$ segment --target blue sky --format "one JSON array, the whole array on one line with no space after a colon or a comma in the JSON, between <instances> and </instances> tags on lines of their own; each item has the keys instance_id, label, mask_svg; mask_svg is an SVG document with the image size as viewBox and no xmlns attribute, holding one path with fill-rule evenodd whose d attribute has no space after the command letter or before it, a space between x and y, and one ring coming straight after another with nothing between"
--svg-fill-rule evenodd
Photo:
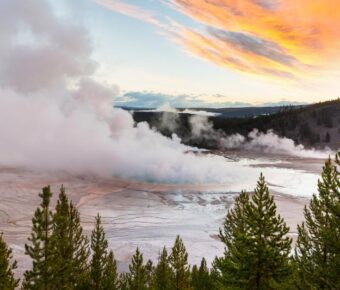
<instances>
[{"instance_id":1,"label":"blue sky","mask_svg":"<svg viewBox=\"0 0 340 290\"><path fill-rule=\"evenodd\" d=\"M339 71L327 62L327 57L332 53L322 50L322 57L317 59L313 54L317 55L306 44L305 51L295 48L285 39L271 37L270 33L259 36L256 31L249 31L245 19L234 19L238 29L210 19L215 15L200 15L202 6L194 7L198 2L187 0L187 7L183 8L174 0L75 0L69 10L70 1L64 0L59 2L53 2L57 10L63 13L71 13L75 20L83 23L89 31L94 46L93 57L99 65L95 78L107 83L119 86L122 96L127 95L126 101L146 107L151 97L167 100L177 106L184 105L182 96L189 96L186 100L192 101L193 105L212 106L225 106L243 103L255 105L285 101L292 102L314 102L337 97L337 86L339 79ZM211 48L216 49L215 53L223 53L247 64L245 69L227 62L220 58L212 60ZM282 57L294 60L294 65L287 65L281 61ZM227 47L224 39L216 39L217 32L228 40ZM231 0L216 0L215 3L220 2L233 4ZM311 72L306 67L324 67ZM202 45L202 38L207 39L212 43ZM244 10L251 9L247 7L249 0L244 0ZM338 44L328 41L327 44L336 48ZM276 20L281 21L279 7ZM284 77L277 76L277 72L284 72ZM267 23L258 23L259 29ZM259 12L267 13L261 6ZM304 0L300 0L302 5L307 5ZM280 62L273 63L281 56ZM216 11L223 15L226 11ZM292 26L295 19L291 19ZM308 59L302 56L308 55ZM288 0L287 5L292 1ZM190 104L185 102L185 106ZM333 16L337 19L338 15Z\"/></svg>"}]
</instances>

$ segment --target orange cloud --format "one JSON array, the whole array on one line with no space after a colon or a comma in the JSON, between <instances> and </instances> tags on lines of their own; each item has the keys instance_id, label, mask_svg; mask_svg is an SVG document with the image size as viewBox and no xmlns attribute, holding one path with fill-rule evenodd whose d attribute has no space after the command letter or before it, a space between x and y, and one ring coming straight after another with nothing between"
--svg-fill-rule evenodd
<instances>
[{"instance_id":1,"label":"orange cloud","mask_svg":"<svg viewBox=\"0 0 340 290\"><path fill-rule=\"evenodd\" d=\"M198 30L178 23L166 17L162 19L150 11L128 3L117 0L95 0L98 4L117 12L149 23L158 27L169 37L178 43L191 54L209 61L220 66L246 73L292 79L304 77L308 74L312 74L323 71L338 60L340 55L340 6L337 0L159 0L205 26L205 30Z\"/></svg>"},{"instance_id":2,"label":"orange cloud","mask_svg":"<svg viewBox=\"0 0 340 290\"><path fill-rule=\"evenodd\" d=\"M174 0L170 2L176 9L207 26L207 32L202 33L191 29L182 27L182 32L179 39L188 51L217 64L252 73L261 73L289 77L302 75L313 67L319 67L339 57L340 39L340 6L337 0L212 0Z\"/></svg>"},{"instance_id":3,"label":"orange cloud","mask_svg":"<svg viewBox=\"0 0 340 290\"><path fill-rule=\"evenodd\" d=\"M222 66L246 73L266 75L270 75L282 78L295 78L295 71L297 66L303 66L292 56L287 54L278 46L274 43L262 40L252 36L241 33L228 32L221 30L214 30L210 32L213 35L205 35L196 31L180 26L177 30L177 36L176 40L190 53L214 63L217 65Z\"/></svg>"}]
</instances>

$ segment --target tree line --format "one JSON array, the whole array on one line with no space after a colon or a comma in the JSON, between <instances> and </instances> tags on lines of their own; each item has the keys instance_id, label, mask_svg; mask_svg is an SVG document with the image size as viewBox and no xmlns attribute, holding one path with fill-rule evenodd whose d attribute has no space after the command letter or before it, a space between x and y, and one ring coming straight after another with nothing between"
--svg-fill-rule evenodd
<instances>
[{"instance_id":1,"label":"tree line","mask_svg":"<svg viewBox=\"0 0 340 290\"><path fill-rule=\"evenodd\" d=\"M254 193L243 192L236 198L233 208L228 211L223 226L220 230L219 237L226 247L221 257L216 257L210 269L204 257L199 265L190 266L188 262L188 254L182 239L178 236L169 252L164 246L155 264L150 260L146 261L138 247L131 259L128 272L118 273L114 253L109 249L100 215L96 215L94 228L89 239L83 231L78 210L68 198L65 192L65 187L61 187L57 203L53 212L50 205L52 195L50 186L44 187L39 195L41 202L32 219L32 230L24 251L32 262L31 268L24 273L21 284L14 274L17 264L13 259L12 251L6 244L1 233L0 238L0 289L9 290L16 288L38 290L71 290L75 289L116 290L170 290L267 289L340 289L340 180L339 175L340 151L334 160L327 160L318 183L318 193L313 195L308 207L304 208L305 221L298 226L297 240L293 249L292 240L288 235L289 228L282 217L278 214L274 199L269 192L264 176L261 174Z\"/></svg>"},{"instance_id":2,"label":"tree line","mask_svg":"<svg viewBox=\"0 0 340 290\"><path fill-rule=\"evenodd\" d=\"M281 137L286 137L292 139L295 143L307 146L324 146L333 141L332 138L332 131L340 134L340 99L303 106L284 106L274 113L251 116L231 116L227 117L221 116L211 116L207 119L213 124L213 129L221 135L231 135L237 133L246 136L255 128L262 132L266 132L272 130ZM153 112L135 111L133 115L135 122L147 122L150 126L155 128L164 135L170 137L174 133L180 137L185 144L202 148L211 149L219 149L219 139L209 135L197 137L192 135L190 120L192 114L187 114L165 113L176 121L176 126L170 128L163 125L163 112ZM223 114L223 109L216 109L214 110L208 110ZM242 109L251 112L255 108L244 108ZM333 130L333 128L338 128L338 130Z\"/></svg>"}]
</instances>

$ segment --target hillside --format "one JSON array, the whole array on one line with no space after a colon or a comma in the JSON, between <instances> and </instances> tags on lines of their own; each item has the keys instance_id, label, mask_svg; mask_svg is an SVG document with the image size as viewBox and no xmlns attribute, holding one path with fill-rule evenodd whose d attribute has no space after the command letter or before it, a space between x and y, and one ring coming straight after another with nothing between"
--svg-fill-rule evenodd
<instances>
[{"instance_id":1,"label":"hillside","mask_svg":"<svg viewBox=\"0 0 340 290\"><path fill-rule=\"evenodd\" d=\"M256 117L256 116L272 114L280 112L282 110L282 106L268 106L266 107L238 107L216 108L202 108L198 107L189 109L192 111L203 111L211 113L215 113L217 115L222 118L245 118ZM120 106L120 108L130 111L142 113L140 112L155 111L157 108L138 108L132 107ZM176 109L181 112L185 111L185 109L181 108ZM301 108L304 106L300 105L299 106L295 106L295 108Z\"/></svg>"},{"instance_id":2,"label":"hillside","mask_svg":"<svg viewBox=\"0 0 340 290\"><path fill-rule=\"evenodd\" d=\"M218 109L214 110L224 113L222 115L206 117L215 131L227 135L238 133L245 136L255 128L262 132L272 129L277 134L282 137L287 137L294 140L297 143L310 147L322 148L326 146L335 149L340 148L340 99L330 101L303 106L274 108L270 106L268 110L262 108L258 109L256 108L251 112L250 108L234 108ZM202 138L194 138L191 133L190 120L192 114L181 113L183 114L157 112L135 111L133 115L135 122L145 121L165 135L170 136L175 132L186 144L198 146L205 148L216 148L216 142L209 140L209 135ZM213 108L206 111L212 112ZM272 114L270 110L276 110Z\"/></svg>"}]
</instances>

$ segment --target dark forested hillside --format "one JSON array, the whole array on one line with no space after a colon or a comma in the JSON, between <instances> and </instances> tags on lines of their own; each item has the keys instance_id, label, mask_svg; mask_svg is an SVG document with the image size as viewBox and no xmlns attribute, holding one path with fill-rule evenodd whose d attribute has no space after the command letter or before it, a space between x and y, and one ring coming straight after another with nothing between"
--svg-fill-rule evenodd
<instances>
[{"instance_id":1,"label":"dark forested hillside","mask_svg":"<svg viewBox=\"0 0 340 290\"><path fill-rule=\"evenodd\" d=\"M265 107L237 107L215 108L191 108L190 111L205 111L210 113L214 113L218 114L222 118L243 118L256 117L256 116L272 114L280 112L282 110L282 106L267 106ZM156 108L140 108L128 107L124 106L120 108L130 111L139 112L154 111ZM293 108L302 108L306 105L297 105ZM176 109L181 112L185 111L185 109L181 108Z\"/></svg>"},{"instance_id":2,"label":"dark forested hillside","mask_svg":"<svg viewBox=\"0 0 340 290\"><path fill-rule=\"evenodd\" d=\"M282 107L274 113L247 117L228 117L225 115L212 116L208 117L208 121L212 123L213 129L226 135L238 133L246 135L255 128L263 132L272 129L276 134L293 139L297 143L303 144L306 146L339 148L340 144L340 99L303 106L293 107ZM136 111L132 114L136 122L145 121L158 130L163 134L170 136L172 133L176 133L186 143L193 145L204 147L214 147L214 143L210 143L206 140L201 142L190 138L191 129L189 120L192 114L181 113L183 114L157 112L151 111ZM249 108L241 108L237 111L239 116L243 114L250 116ZM171 122L175 122L175 126L165 126Z\"/></svg>"}]
</instances>

